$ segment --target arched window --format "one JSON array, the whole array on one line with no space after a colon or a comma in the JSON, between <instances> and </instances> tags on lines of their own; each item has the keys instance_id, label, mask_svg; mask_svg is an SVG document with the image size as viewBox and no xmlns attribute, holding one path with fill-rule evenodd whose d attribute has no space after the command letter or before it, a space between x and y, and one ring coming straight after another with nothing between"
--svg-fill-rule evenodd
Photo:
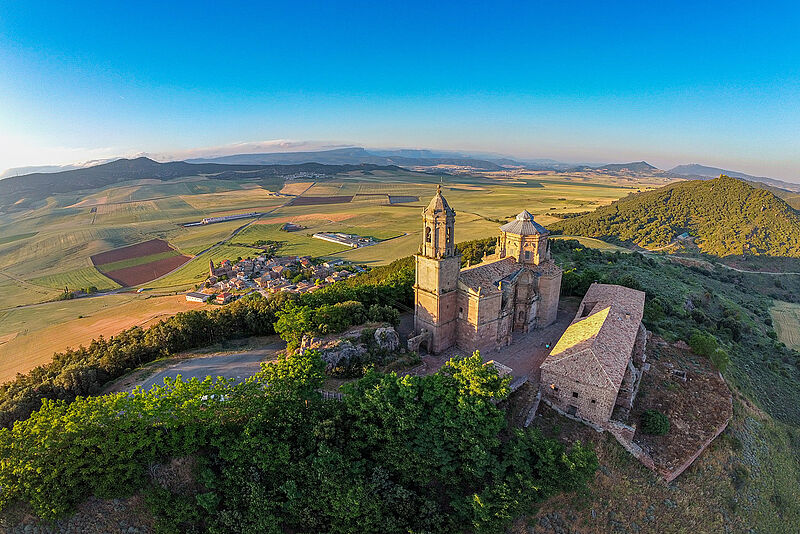
<instances>
[{"instance_id":1,"label":"arched window","mask_svg":"<svg viewBox=\"0 0 800 534\"><path fill-rule=\"evenodd\" d=\"M524 311L520 311L518 315L519 316L518 320L521 321L523 321L525 317L525 313Z\"/></svg>"},{"instance_id":2,"label":"arched window","mask_svg":"<svg viewBox=\"0 0 800 534\"><path fill-rule=\"evenodd\" d=\"M430 227L426 227L425 234L425 239L426 243L431 243L431 229Z\"/></svg>"}]
</instances>

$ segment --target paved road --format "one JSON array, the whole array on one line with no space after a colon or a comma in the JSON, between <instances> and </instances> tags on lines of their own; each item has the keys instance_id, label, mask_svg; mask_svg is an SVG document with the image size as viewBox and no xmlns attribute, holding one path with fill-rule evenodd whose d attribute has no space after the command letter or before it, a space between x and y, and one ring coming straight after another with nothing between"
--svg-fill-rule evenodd
<instances>
[{"instance_id":1,"label":"paved road","mask_svg":"<svg viewBox=\"0 0 800 534\"><path fill-rule=\"evenodd\" d=\"M242 381L260 370L260 362L273 358L279 351L285 348L285 344L276 342L268 345L261 349L241 353L203 356L177 362L169 367L156 373L140 384L146 390L157 384L162 385L165 377L174 378L179 374L185 380L195 377L202 380L209 376L215 377L220 376L227 378L232 378Z\"/></svg>"}]
</instances>

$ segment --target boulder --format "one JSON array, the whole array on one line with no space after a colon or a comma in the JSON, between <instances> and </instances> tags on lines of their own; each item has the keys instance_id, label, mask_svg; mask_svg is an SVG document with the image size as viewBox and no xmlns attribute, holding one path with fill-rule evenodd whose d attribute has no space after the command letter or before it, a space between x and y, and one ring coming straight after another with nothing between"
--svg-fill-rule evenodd
<instances>
[{"instance_id":1,"label":"boulder","mask_svg":"<svg viewBox=\"0 0 800 534\"><path fill-rule=\"evenodd\" d=\"M374 338L376 343L380 349L392 352L397 350L400 345L400 340L399 336L393 327L377 328L374 333Z\"/></svg>"}]
</instances>

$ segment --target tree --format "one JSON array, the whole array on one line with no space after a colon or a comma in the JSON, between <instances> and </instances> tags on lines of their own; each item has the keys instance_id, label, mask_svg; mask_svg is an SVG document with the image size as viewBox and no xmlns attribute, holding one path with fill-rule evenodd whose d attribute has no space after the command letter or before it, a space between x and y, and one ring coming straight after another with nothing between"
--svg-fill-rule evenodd
<instances>
[{"instance_id":1,"label":"tree","mask_svg":"<svg viewBox=\"0 0 800 534\"><path fill-rule=\"evenodd\" d=\"M655 435L664 435L668 433L670 429L670 422L666 415L656 410L650 409L643 412L641 419L641 431L646 434Z\"/></svg>"}]
</instances>

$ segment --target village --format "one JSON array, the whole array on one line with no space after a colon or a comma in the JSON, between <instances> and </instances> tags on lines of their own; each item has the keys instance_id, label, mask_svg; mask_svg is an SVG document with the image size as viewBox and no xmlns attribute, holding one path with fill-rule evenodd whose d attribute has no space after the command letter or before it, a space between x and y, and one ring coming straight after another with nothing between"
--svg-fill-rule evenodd
<instances>
[{"instance_id":1,"label":"village","mask_svg":"<svg viewBox=\"0 0 800 534\"><path fill-rule=\"evenodd\" d=\"M335 282L347 279L365 271L363 267L338 259L324 261L307 256L282 256L270 257L263 255L257 257L234 260L225 259L215 266L213 260L209 262L209 276L197 290L186 294L186 301L204 303L211 301L223 305L244 295L259 292L265 296L272 293L285 292L297 294L310 293Z\"/></svg>"}]
</instances>

